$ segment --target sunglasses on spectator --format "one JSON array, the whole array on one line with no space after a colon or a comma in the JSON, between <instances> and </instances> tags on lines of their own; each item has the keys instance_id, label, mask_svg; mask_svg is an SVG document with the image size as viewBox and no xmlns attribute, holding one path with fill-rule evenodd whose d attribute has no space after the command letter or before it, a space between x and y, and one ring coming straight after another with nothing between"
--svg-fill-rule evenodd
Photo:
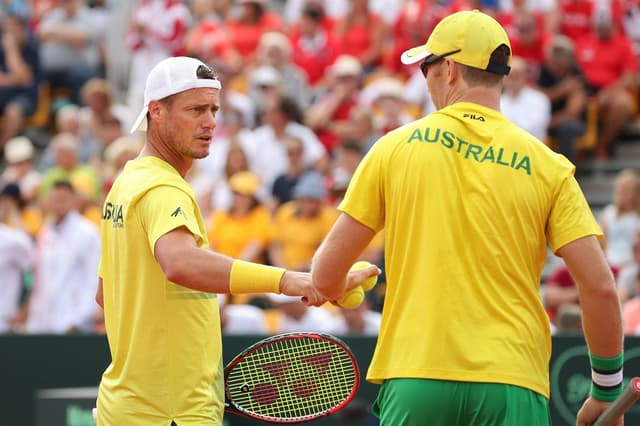
<instances>
[{"instance_id":1,"label":"sunglasses on spectator","mask_svg":"<svg viewBox=\"0 0 640 426\"><path fill-rule=\"evenodd\" d=\"M446 57L452 55L461 51L461 49L457 49L452 51L445 53L441 55L436 55L434 54L427 56L419 66L424 78L427 78L428 71L428 67L442 60Z\"/></svg>"}]
</instances>

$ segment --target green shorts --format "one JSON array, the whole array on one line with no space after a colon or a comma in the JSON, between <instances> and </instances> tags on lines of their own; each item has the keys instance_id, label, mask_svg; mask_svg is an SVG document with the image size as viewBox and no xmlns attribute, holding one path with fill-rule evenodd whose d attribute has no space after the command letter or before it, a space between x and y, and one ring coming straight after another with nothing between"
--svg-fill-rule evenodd
<instances>
[{"instance_id":1,"label":"green shorts","mask_svg":"<svg viewBox=\"0 0 640 426\"><path fill-rule=\"evenodd\" d=\"M383 383L373 407L373 412L380 420L380 426L512 426L516 425L539 426L551 426L548 399L530 390L516 386L503 384L462 382L422 379L400 378L387 380Z\"/></svg>"}]
</instances>

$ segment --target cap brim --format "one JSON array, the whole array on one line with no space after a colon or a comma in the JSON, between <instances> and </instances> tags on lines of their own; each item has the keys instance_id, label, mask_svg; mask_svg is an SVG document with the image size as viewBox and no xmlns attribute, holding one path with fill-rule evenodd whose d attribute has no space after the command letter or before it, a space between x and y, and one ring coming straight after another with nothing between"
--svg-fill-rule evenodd
<instances>
[{"instance_id":1,"label":"cap brim","mask_svg":"<svg viewBox=\"0 0 640 426\"><path fill-rule=\"evenodd\" d=\"M420 61L428 56L433 54L426 49L426 45L422 45L407 50L403 52L400 59L403 64L408 65L416 63Z\"/></svg>"},{"instance_id":2,"label":"cap brim","mask_svg":"<svg viewBox=\"0 0 640 426\"><path fill-rule=\"evenodd\" d=\"M146 117L148 111L148 107L146 106L145 106L140 113L136 119L132 127L131 128L130 133L133 133L139 130L144 131L146 131L147 128Z\"/></svg>"}]
</instances>

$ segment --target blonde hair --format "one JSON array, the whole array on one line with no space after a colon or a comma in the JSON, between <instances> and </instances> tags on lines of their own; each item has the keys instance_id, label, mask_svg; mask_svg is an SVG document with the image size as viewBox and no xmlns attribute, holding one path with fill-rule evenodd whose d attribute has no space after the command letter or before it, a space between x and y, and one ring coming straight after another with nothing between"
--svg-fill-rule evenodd
<instances>
[{"instance_id":1,"label":"blonde hair","mask_svg":"<svg viewBox=\"0 0 640 426\"><path fill-rule=\"evenodd\" d=\"M613 202L620 214L623 208L624 209L631 207L636 211L640 211L640 176L635 169L628 168L620 171L616 176L614 182L614 187ZM633 187L634 190L635 206L624 206L620 204L626 200L620 199L620 189L626 182L630 182L634 184Z\"/></svg>"}]
</instances>

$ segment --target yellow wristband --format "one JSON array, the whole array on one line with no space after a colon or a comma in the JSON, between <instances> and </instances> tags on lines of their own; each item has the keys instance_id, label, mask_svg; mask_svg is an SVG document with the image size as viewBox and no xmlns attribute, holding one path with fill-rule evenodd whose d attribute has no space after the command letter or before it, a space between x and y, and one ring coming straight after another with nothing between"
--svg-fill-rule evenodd
<instances>
[{"instance_id":1,"label":"yellow wristband","mask_svg":"<svg viewBox=\"0 0 640 426\"><path fill-rule=\"evenodd\" d=\"M238 260L234 260L231 268L229 288L231 294L260 293L280 293L280 281L285 272L285 269Z\"/></svg>"}]
</instances>

